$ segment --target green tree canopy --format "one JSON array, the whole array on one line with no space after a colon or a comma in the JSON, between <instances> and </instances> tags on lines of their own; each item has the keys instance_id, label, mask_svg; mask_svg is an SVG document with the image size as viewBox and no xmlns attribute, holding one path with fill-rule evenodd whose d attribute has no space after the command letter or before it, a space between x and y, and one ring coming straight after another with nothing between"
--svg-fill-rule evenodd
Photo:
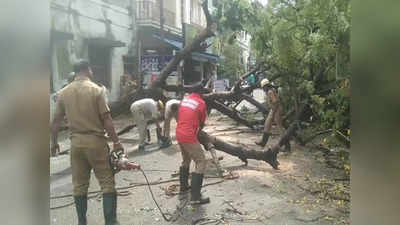
<instances>
[{"instance_id":1,"label":"green tree canopy","mask_svg":"<svg viewBox=\"0 0 400 225\"><path fill-rule=\"evenodd\" d=\"M270 0L265 8L257 2L253 3L246 0L220 0L217 4L217 9L215 13L218 23L218 31L220 36L224 36L227 41L236 32L244 30L252 34L252 50L258 61L264 62L269 74L280 77L275 82L283 88L283 97L286 107L294 107L297 111L301 104L307 103L311 106L313 113L312 120L317 123L320 127L337 129L346 132L350 125L350 105L349 92L350 84L349 80L350 76L350 10L350 0Z\"/></svg>"}]
</instances>

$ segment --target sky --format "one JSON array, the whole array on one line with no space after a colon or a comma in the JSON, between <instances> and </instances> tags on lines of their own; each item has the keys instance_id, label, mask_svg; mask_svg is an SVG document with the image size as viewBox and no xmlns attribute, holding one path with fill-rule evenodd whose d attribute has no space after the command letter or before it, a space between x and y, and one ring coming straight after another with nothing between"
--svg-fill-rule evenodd
<instances>
[{"instance_id":1,"label":"sky","mask_svg":"<svg viewBox=\"0 0 400 225\"><path fill-rule=\"evenodd\" d=\"M260 2L265 6L267 4L268 0L257 0Z\"/></svg>"}]
</instances>

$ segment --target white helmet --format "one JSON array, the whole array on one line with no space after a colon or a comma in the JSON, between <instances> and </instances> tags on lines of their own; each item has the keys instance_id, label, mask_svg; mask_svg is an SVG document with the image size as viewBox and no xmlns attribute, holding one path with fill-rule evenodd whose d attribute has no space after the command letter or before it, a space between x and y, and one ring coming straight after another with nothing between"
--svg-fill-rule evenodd
<instances>
[{"instance_id":1,"label":"white helmet","mask_svg":"<svg viewBox=\"0 0 400 225\"><path fill-rule=\"evenodd\" d=\"M267 78L265 78L260 82L261 88L264 88L264 86L268 85L270 82Z\"/></svg>"}]
</instances>

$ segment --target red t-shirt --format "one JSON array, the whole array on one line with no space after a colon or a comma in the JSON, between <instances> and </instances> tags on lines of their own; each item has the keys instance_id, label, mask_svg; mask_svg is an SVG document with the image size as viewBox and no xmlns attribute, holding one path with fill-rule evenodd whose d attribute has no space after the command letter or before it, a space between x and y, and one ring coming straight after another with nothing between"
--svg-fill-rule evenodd
<instances>
[{"instance_id":1,"label":"red t-shirt","mask_svg":"<svg viewBox=\"0 0 400 225\"><path fill-rule=\"evenodd\" d=\"M197 137L200 127L200 123L205 123L206 117L206 105L204 101L198 93L192 93L183 99L180 104L178 115L178 119L176 131L176 138L179 144L193 144L199 142Z\"/></svg>"}]
</instances>

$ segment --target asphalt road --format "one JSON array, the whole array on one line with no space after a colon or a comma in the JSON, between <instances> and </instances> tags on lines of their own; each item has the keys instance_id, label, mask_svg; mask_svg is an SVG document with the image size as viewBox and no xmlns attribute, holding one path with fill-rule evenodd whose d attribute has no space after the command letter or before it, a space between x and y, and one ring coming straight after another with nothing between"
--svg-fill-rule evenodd
<instances>
[{"instance_id":1,"label":"asphalt road","mask_svg":"<svg viewBox=\"0 0 400 225\"><path fill-rule=\"evenodd\" d=\"M165 189L179 183L178 181L167 182L178 177L172 177L178 170L181 160L180 151L174 140L174 145L166 149L160 150L155 142L155 127L151 126L153 144L143 152L137 152L137 145L138 137L136 128L121 136L121 141L128 153L130 160L140 163L150 181L165 181L166 183L151 186L157 200L164 211L175 215L178 219L171 223L164 221L156 207L146 186L133 187L125 190L129 191L128 196L119 196L118 201L118 217L122 225L180 224L185 225L191 224L197 219L204 218L204 222L212 222L212 219L218 219L223 224L237 225L242 224L300 225L347 224L348 214L341 212L329 202L314 203L319 199L298 187L298 181L304 181L305 174L313 174L317 176L325 176L324 166L313 159L308 151L296 151L289 155L280 156L281 170L277 171L264 162L252 160L246 166L236 157L217 151L218 156L225 157L221 162L222 168L238 176L236 179L206 178L204 184L222 182L203 188L203 194L210 197L212 203L193 208L185 204L187 199L180 200L177 196L166 196ZM206 131L231 143L244 146L251 149L263 150L253 144L259 138L260 134L236 123L226 117L212 116L207 121ZM50 193L51 197L71 194L72 190L69 154L50 159ZM62 208L50 210L51 225L70 225L77 224L75 209L73 205L67 205L74 201L71 197L56 199L50 199L50 206ZM104 224L101 199L94 195L88 204L88 219L89 225ZM130 185L146 183L140 172L124 171L116 174L116 181L117 187L126 187ZM114 120L118 131L130 123L130 117L124 117ZM205 176L214 178L217 174L215 166L209 162ZM89 191L96 191L100 189L97 181L92 173ZM60 143L62 150L69 149L69 141L65 132ZM273 136L268 145L272 145L276 142L277 138ZM263 98L262 93L257 93L258 98ZM175 122L171 122L172 129L175 129ZM206 153L207 158L211 158L210 154Z\"/></svg>"}]
</instances>

